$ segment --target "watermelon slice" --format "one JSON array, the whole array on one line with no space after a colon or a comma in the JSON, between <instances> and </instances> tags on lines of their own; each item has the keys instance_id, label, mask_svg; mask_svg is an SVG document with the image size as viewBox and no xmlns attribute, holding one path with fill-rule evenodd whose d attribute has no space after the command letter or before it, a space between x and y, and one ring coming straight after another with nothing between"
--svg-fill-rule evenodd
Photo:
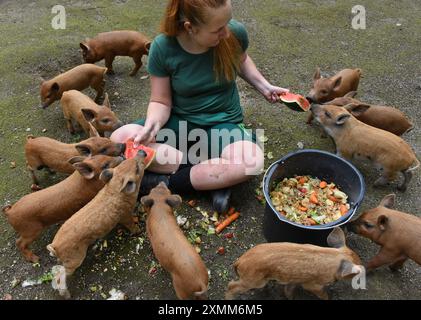
<instances>
[{"instance_id":1,"label":"watermelon slice","mask_svg":"<svg viewBox=\"0 0 421 320\"><path fill-rule=\"evenodd\" d=\"M138 151L143 150L146 154L147 155L145 159L144 158L145 170L150 165L155 157L156 151L153 149L144 145L139 145L139 146L135 148L134 145L134 141L130 139L130 140L126 141L126 147L124 155L125 155L126 159L130 159L135 157L137 155Z\"/></svg>"},{"instance_id":2,"label":"watermelon slice","mask_svg":"<svg viewBox=\"0 0 421 320\"><path fill-rule=\"evenodd\" d=\"M308 111L310 108L310 103L307 99L300 95L289 92L288 93L284 93L279 96L281 100L286 106L292 110L302 112Z\"/></svg>"}]
</instances>

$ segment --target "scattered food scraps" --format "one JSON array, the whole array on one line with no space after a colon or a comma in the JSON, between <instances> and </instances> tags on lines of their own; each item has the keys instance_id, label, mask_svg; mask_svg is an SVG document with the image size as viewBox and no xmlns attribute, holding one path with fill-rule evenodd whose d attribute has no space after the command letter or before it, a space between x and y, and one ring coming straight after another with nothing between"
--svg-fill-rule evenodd
<instances>
[{"instance_id":1,"label":"scattered food scraps","mask_svg":"<svg viewBox=\"0 0 421 320\"><path fill-rule=\"evenodd\" d=\"M119 290L112 288L109 292L110 296L111 295L107 300L126 300L127 298L126 294Z\"/></svg>"},{"instance_id":2,"label":"scattered food scraps","mask_svg":"<svg viewBox=\"0 0 421 320\"><path fill-rule=\"evenodd\" d=\"M216 230L216 233L219 233L234 221L240 216L240 214L239 212L235 212L235 213L230 216L229 216L218 225L215 230Z\"/></svg>"}]
</instances>

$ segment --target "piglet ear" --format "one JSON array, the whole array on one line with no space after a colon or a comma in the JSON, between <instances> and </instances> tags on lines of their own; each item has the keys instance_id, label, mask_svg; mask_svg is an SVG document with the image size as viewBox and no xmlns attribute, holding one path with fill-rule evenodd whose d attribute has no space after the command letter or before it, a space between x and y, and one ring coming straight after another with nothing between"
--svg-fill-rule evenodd
<instances>
[{"instance_id":1,"label":"piglet ear","mask_svg":"<svg viewBox=\"0 0 421 320\"><path fill-rule=\"evenodd\" d=\"M370 105L365 104L361 104L351 103L343 107L347 110L353 115L356 117L360 116L361 115L370 108Z\"/></svg>"},{"instance_id":2,"label":"piglet ear","mask_svg":"<svg viewBox=\"0 0 421 320\"><path fill-rule=\"evenodd\" d=\"M315 81L321 78L320 72L320 68L318 66L318 69L317 67L313 76L313 80Z\"/></svg>"},{"instance_id":3,"label":"piglet ear","mask_svg":"<svg viewBox=\"0 0 421 320\"><path fill-rule=\"evenodd\" d=\"M143 196L141 199L141 203L145 209L148 208L152 207L154 203L154 200L149 196Z\"/></svg>"},{"instance_id":4,"label":"piglet ear","mask_svg":"<svg viewBox=\"0 0 421 320\"><path fill-rule=\"evenodd\" d=\"M88 157L92 155L92 151L90 147L86 144L77 144L75 147L81 156L84 156Z\"/></svg>"},{"instance_id":5,"label":"piglet ear","mask_svg":"<svg viewBox=\"0 0 421 320\"><path fill-rule=\"evenodd\" d=\"M363 271L363 267L355 264L348 260L342 259L339 267L337 271L337 278L340 279L351 277L352 277L359 274Z\"/></svg>"},{"instance_id":6,"label":"piglet ear","mask_svg":"<svg viewBox=\"0 0 421 320\"><path fill-rule=\"evenodd\" d=\"M105 93L105 95L103 105L104 106L110 109L111 109L111 105L109 99L108 93Z\"/></svg>"},{"instance_id":7,"label":"piglet ear","mask_svg":"<svg viewBox=\"0 0 421 320\"><path fill-rule=\"evenodd\" d=\"M340 227L337 227L333 229L333 230L329 235L327 239L327 242L330 247L337 248L341 248L345 246L346 246L344 233Z\"/></svg>"},{"instance_id":8,"label":"piglet ear","mask_svg":"<svg viewBox=\"0 0 421 320\"><path fill-rule=\"evenodd\" d=\"M102 171L99 177L99 178L102 182L107 183L112 179L113 175L113 169L106 169Z\"/></svg>"},{"instance_id":9,"label":"piglet ear","mask_svg":"<svg viewBox=\"0 0 421 320\"><path fill-rule=\"evenodd\" d=\"M84 156L76 156L71 158L68 160L68 164L69 163L73 165L76 163L84 161L87 158Z\"/></svg>"},{"instance_id":10,"label":"piglet ear","mask_svg":"<svg viewBox=\"0 0 421 320\"><path fill-rule=\"evenodd\" d=\"M179 206L182 202L182 198L178 195L171 195L166 199L166 203L173 208L175 208Z\"/></svg>"},{"instance_id":11,"label":"piglet ear","mask_svg":"<svg viewBox=\"0 0 421 320\"><path fill-rule=\"evenodd\" d=\"M347 93L344 97L350 98L354 98L357 94L357 91L351 91Z\"/></svg>"},{"instance_id":12,"label":"piglet ear","mask_svg":"<svg viewBox=\"0 0 421 320\"><path fill-rule=\"evenodd\" d=\"M333 86L333 90L337 89L340 85L342 81L342 77L338 77L334 82Z\"/></svg>"},{"instance_id":13,"label":"piglet ear","mask_svg":"<svg viewBox=\"0 0 421 320\"><path fill-rule=\"evenodd\" d=\"M151 43L151 41L147 41L149 42L146 42L144 46L145 48L146 53L148 54L150 49Z\"/></svg>"},{"instance_id":14,"label":"piglet ear","mask_svg":"<svg viewBox=\"0 0 421 320\"><path fill-rule=\"evenodd\" d=\"M344 114L340 114L337 118L335 123L337 124L335 125L342 125L352 116L348 113L342 113Z\"/></svg>"},{"instance_id":15,"label":"piglet ear","mask_svg":"<svg viewBox=\"0 0 421 320\"><path fill-rule=\"evenodd\" d=\"M395 194L388 194L390 195L386 195L381 201L379 205L380 206L385 207L390 209L394 207L395 202L395 198L396 198Z\"/></svg>"},{"instance_id":16,"label":"piglet ear","mask_svg":"<svg viewBox=\"0 0 421 320\"><path fill-rule=\"evenodd\" d=\"M120 192L124 192L126 194L131 194L137 191L137 186L136 182L130 179L125 179L123 183L121 189L120 187Z\"/></svg>"},{"instance_id":17,"label":"piglet ear","mask_svg":"<svg viewBox=\"0 0 421 320\"><path fill-rule=\"evenodd\" d=\"M379 228L381 231L385 231L389 222L389 218L388 217L384 215L380 215L377 220L377 224Z\"/></svg>"},{"instance_id":18,"label":"piglet ear","mask_svg":"<svg viewBox=\"0 0 421 320\"><path fill-rule=\"evenodd\" d=\"M99 133L98 132L94 126L93 126L92 122L88 122L89 129L89 133L90 137L100 137Z\"/></svg>"},{"instance_id":19,"label":"piglet ear","mask_svg":"<svg viewBox=\"0 0 421 320\"><path fill-rule=\"evenodd\" d=\"M90 49L88 45L86 43L82 42L80 44L80 48L84 51L89 51Z\"/></svg>"},{"instance_id":20,"label":"piglet ear","mask_svg":"<svg viewBox=\"0 0 421 320\"><path fill-rule=\"evenodd\" d=\"M84 162L79 162L72 165L85 179L89 180L94 178L95 176L95 172L93 168L88 163Z\"/></svg>"},{"instance_id":21,"label":"piglet ear","mask_svg":"<svg viewBox=\"0 0 421 320\"><path fill-rule=\"evenodd\" d=\"M59 84L56 82L54 82L51 87L51 91L56 92L58 92L60 88Z\"/></svg>"},{"instance_id":22,"label":"piglet ear","mask_svg":"<svg viewBox=\"0 0 421 320\"><path fill-rule=\"evenodd\" d=\"M85 119L89 122L93 121L96 117L97 113L91 109L88 109L85 108L81 109L81 110Z\"/></svg>"}]
</instances>

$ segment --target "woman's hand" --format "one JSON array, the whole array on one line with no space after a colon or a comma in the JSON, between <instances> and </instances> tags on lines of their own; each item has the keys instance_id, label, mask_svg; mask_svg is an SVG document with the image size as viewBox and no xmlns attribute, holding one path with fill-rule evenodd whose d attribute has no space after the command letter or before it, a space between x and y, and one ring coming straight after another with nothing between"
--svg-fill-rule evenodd
<instances>
[{"instance_id":1,"label":"woman's hand","mask_svg":"<svg viewBox=\"0 0 421 320\"><path fill-rule=\"evenodd\" d=\"M285 93L289 92L289 89L287 89L280 87L274 86L270 84L268 84L264 89L262 92L263 95L266 99L268 101L271 103L275 103L279 101L281 101L280 100L279 96L283 93Z\"/></svg>"},{"instance_id":2,"label":"woman's hand","mask_svg":"<svg viewBox=\"0 0 421 320\"><path fill-rule=\"evenodd\" d=\"M139 130L134 137L134 147L136 147L141 144L144 145L148 145L151 143L156 142L155 137L159 129L155 130L153 126L145 126L139 129Z\"/></svg>"}]
</instances>

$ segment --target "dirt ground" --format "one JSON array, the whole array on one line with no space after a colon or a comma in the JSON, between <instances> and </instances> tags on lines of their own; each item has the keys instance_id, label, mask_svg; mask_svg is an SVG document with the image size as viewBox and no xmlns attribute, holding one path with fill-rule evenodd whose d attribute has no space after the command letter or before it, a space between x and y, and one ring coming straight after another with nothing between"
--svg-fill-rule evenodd
<instances>
[{"instance_id":1,"label":"dirt ground","mask_svg":"<svg viewBox=\"0 0 421 320\"><path fill-rule=\"evenodd\" d=\"M344 68L362 68L364 75L359 86L359 98L367 102L395 106L407 114L415 124L415 129L403 136L421 159L421 33L421 3L417 0L392 1L362 0L358 2L367 9L367 26L364 31L351 28L352 6L347 0L308 0L296 1L261 0L233 0L234 18L244 23L248 30L250 42L249 53L262 73L274 84L289 88L294 92L305 94L309 89L314 69L319 65L324 75L330 75ZM50 26L54 15L50 10L58 1L0 1L0 135L0 206L13 203L30 191L31 180L26 170L23 149L26 135L47 136L66 142L78 141L83 137L70 135L67 131L60 106L57 102L44 111L39 106L39 77L50 78L81 63L78 42L101 32L118 29L140 30L152 38L157 34L158 26L166 1L135 0L60 1L66 7L66 30L55 30ZM118 228L91 248L83 264L73 276L70 286L74 299L106 299L113 288L123 291L129 299L176 299L170 277L157 263L144 231L139 237L132 237ZM262 175L234 188L232 204L242 216L220 236L207 234L199 225L203 214L183 203L177 214L188 218L191 227L185 231L188 237L201 237L201 255L211 274L209 290L210 299L222 299L228 282L235 277L231 264L249 248L265 241L262 231L263 205L256 200L254 191L260 187ZM293 112L279 104L271 105L244 81L238 80L247 126L264 129L268 140L265 145L265 153L271 152L274 157L265 161L265 167L284 155L297 149L299 141L306 147L334 152L334 146L330 139L322 138L318 127L305 125L306 114ZM8 294L14 299L58 299L48 280L48 272L55 262L45 248L52 239L59 226L50 227L31 247L41 258L39 266L25 262L15 246L16 234L0 214L0 299ZM367 290L352 290L350 282L339 282L327 288L331 299L421 299L421 267L411 261L400 271L393 273L385 267L367 275ZM150 89L144 66L135 78L127 76L133 64L131 59L122 57L114 62L115 75L107 77L106 88L115 111L123 122L130 122L145 115ZM365 164L356 163L366 179L367 191L361 210L376 206L385 194L397 192L397 209L420 216L421 173L417 171L406 193L396 191L396 184L380 189L373 189L371 185L380 172ZM378 246L356 235L348 234L347 241L366 263L377 252ZM239 299L285 299L279 284L271 283L267 287L242 294ZM197 199L200 209L211 212L208 195L199 194L183 200ZM41 173L43 186L53 185L65 176ZM25 280L41 279L46 281L36 286L21 287ZM301 290L297 294L298 299L317 299ZM226 249L224 256L216 253L220 245ZM235 236L228 240L224 235L231 231ZM141 218L140 225L143 231L145 226Z\"/></svg>"}]
</instances>

